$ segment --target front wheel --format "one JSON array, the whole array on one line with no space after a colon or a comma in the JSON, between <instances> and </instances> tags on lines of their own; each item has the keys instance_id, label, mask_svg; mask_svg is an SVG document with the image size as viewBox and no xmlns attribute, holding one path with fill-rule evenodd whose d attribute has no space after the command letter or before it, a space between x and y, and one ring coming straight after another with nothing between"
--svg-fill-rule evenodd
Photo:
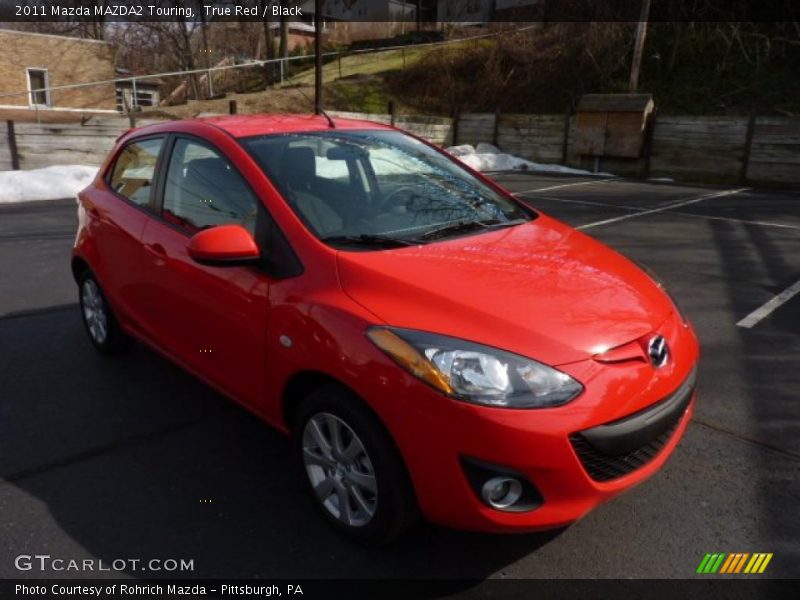
<instances>
[{"instance_id":1,"label":"front wheel","mask_svg":"<svg viewBox=\"0 0 800 600\"><path fill-rule=\"evenodd\" d=\"M90 340L97 350L102 353L111 355L122 354L130 349L132 340L120 327L113 314L106 298L93 274L87 270L79 277L79 294L81 313L85 329Z\"/></svg>"},{"instance_id":2,"label":"front wheel","mask_svg":"<svg viewBox=\"0 0 800 600\"><path fill-rule=\"evenodd\" d=\"M358 541L373 545L385 543L402 533L415 521L417 513L416 499L402 460L390 436L378 419L355 396L339 386L332 385L318 389L303 402L294 430L294 443L301 470L316 504L330 523L341 532Z\"/></svg>"}]
</instances>

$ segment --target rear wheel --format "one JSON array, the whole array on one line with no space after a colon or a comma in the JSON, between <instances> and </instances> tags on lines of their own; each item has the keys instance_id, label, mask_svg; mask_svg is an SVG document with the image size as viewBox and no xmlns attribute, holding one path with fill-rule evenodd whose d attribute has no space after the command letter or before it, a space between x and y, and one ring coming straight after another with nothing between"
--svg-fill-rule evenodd
<instances>
[{"instance_id":1,"label":"rear wheel","mask_svg":"<svg viewBox=\"0 0 800 600\"><path fill-rule=\"evenodd\" d=\"M79 293L81 313L85 329L90 340L97 350L104 354L114 355L121 354L129 350L132 344L132 339L122 330L113 314L106 298L95 277L90 271L85 270L79 279Z\"/></svg>"},{"instance_id":2,"label":"rear wheel","mask_svg":"<svg viewBox=\"0 0 800 600\"><path fill-rule=\"evenodd\" d=\"M369 544L383 544L398 536L415 522L417 515L416 499L402 460L390 436L378 419L351 393L338 385L329 385L312 392L301 405L294 429L294 444L301 472L316 504L330 523L337 529L355 540Z\"/></svg>"}]
</instances>

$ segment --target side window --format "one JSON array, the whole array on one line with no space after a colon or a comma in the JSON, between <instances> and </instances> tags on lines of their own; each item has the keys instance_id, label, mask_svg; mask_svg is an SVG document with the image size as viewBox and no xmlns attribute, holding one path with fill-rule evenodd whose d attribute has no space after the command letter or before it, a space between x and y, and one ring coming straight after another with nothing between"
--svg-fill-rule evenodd
<instances>
[{"instance_id":1,"label":"side window","mask_svg":"<svg viewBox=\"0 0 800 600\"><path fill-rule=\"evenodd\" d=\"M179 137L174 145L169 164L164 192L163 211L164 219L193 233L206 228L224 224L240 224L254 234L259 202L243 179L220 154L206 145Z\"/></svg>"},{"instance_id":2,"label":"side window","mask_svg":"<svg viewBox=\"0 0 800 600\"><path fill-rule=\"evenodd\" d=\"M164 138L157 138L132 143L125 147L119 155L113 168L110 184L114 191L141 206L145 206L149 204L151 188L157 160Z\"/></svg>"}]
</instances>

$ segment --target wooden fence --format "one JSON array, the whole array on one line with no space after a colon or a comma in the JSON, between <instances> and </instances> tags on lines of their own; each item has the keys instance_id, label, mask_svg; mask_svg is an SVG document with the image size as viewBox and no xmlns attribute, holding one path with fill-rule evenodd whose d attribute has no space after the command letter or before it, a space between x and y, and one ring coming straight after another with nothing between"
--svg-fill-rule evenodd
<instances>
[{"instance_id":1,"label":"wooden fence","mask_svg":"<svg viewBox=\"0 0 800 600\"><path fill-rule=\"evenodd\" d=\"M650 151L648 177L668 176L680 180L711 181L734 181L776 184L800 184L800 117L774 117L658 116L655 121ZM548 163L565 163L572 166L586 165L572 149L575 136L575 118L563 115L465 114L458 119L456 137L459 144L484 142L493 143L503 150L533 161ZM598 168L617 172L620 164L612 160L599 160Z\"/></svg>"},{"instance_id":2,"label":"wooden fence","mask_svg":"<svg viewBox=\"0 0 800 600\"><path fill-rule=\"evenodd\" d=\"M79 123L63 124L43 124L6 122L4 130L0 135L0 170L23 169L35 169L55 165L100 165L119 136L129 128L127 119L113 119L92 120L83 126ZM136 122L141 125L155 122L154 120Z\"/></svg>"},{"instance_id":3,"label":"wooden fence","mask_svg":"<svg viewBox=\"0 0 800 600\"><path fill-rule=\"evenodd\" d=\"M667 116L659 115L656 119L649 148L649 169L643 174L651 177L668 176L677 180L722 181L779 184L800 184L800 117L763 117ZM536 162L587 166L587 161L574 153L575 117L565 115L465 114L452 118L335 112L334 116L362 119L395 125L439 145L493 143L502 150ZM0 170L31 169L52 165L73 164L99 165L127 124L123 119L105 119L82 124L7 124L5 133L0 135ZM600 160L597 166L602 170L630 174L612 160Z\"/></svg>"}]
</instances>

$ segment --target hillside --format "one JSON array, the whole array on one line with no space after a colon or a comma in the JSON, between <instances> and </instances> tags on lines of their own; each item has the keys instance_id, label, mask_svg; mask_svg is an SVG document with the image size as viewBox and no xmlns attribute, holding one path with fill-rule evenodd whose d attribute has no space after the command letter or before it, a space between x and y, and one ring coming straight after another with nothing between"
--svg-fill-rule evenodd
<instances>
[{"instance_id":1,"label":"hillside","mask_svg":"<svg viewBox=\"0 0 800 600\"><path fill-rule=\"evenodd\" d=\"M326 108L362 112L386 112L390 99L401 113L449 115L456 111L481 112L562 113L584 93L627 91L635 23L571 23L553 24L521 32L508 31L495 38L438 46L426 46L326 59L323 69ZM747 114L753 107L761 114L800 115L800 43L788 24L660 23L650 24L638 91L653 93L662 114ZM237 95L240 112L275 111L309 111L313 105L314 68L309 67L264 91L262 78L253 73L253 81L238 84L240 89L253 89L253 93ZM168 113L190 116L199 112L226 112L226 100L206 101L165 109Z\"/></svg>"},{"instance_id":2,"label":"hillside","mask_svg":"<svg viewBox=\"0 0 800 600\"><path fill-rule=\"evenodd\" d=\"M425 112L448 114L456 111L493 112L498 106L503 112L561 113L584 93L627 92L635 27L635 23L571 23L549 25L538 30L501 36L496 42L458 48L435 48L404 70L387 74L388 93ZM676 114L743 114L753 107L761 113L800 114L800 34L788 24L704 23L651 23L643 59L639 91L653 93L662 112Z\"/></svg>"}]
</instances>

